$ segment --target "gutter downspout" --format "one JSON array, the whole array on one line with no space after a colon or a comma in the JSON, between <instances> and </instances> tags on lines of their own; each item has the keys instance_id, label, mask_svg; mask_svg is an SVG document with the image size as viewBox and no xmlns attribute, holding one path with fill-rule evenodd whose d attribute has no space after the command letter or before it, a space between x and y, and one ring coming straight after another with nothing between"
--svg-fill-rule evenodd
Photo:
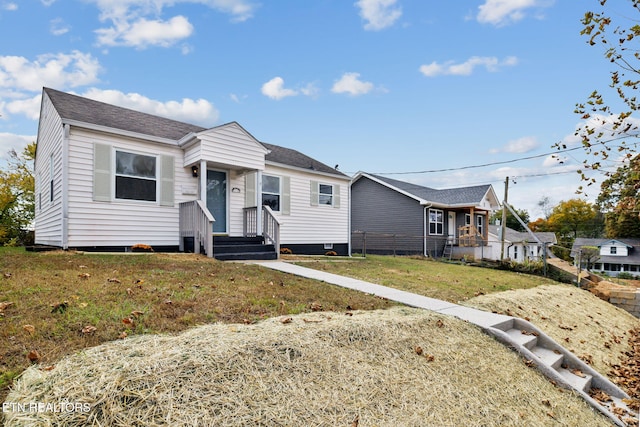
<instances>
[{"instance_id":1,"label":"gutter downspout","mask_svg":"<svg viewBox=\"0 0 640 427\"><path fill-rule=\"evenodd\" d=\"M347 230L348 242L348 256L350 257L352 256L351 249L351 183L347 186L348 194L348 225Z\"/></svg>"},{"instance_id":2,"label":"gutter downspout","mask_svg":"<svg viewBox=\"0 0 640 427\"><path fill-rule=\"evenodd\" d=\"M423 216L423 254L426 258L428 256L427 251L427 220L428 216L427 215L427 209L431 208L433 203L429 203L424 205Z\"/></svg>"},{"instance_id":3,"label":"gutter downspout","mask_svg":"<svg viewBox=\"0 0 640 427\"><path fill-rule=\"evenodd\" d=\"M61 174L61 201L62 231L61 241L63 250L67 250L69 246L69 196L68 192L69 172L68 173L69 165L69 150L70 128L69 124L63 124L62 153L61 165L62 169Z\"/></svg>"}]
</instances>

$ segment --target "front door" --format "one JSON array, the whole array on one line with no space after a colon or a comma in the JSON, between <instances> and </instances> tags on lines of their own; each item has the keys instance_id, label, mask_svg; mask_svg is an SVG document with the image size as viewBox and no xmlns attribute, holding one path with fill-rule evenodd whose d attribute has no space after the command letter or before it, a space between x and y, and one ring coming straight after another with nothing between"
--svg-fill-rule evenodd
<instances>
[{"instance_id":1,"label":"front door","mask_svg":"<svg viewBox=\"0 0 640 427\"><path fill-rule=\"evenodd\" d=\"M448 241L449 243L454 244L456 243L456 216L455 212L448 212L448 220L447 227Z\"/></svg>"},{"instance_id":2,"label":"front door","mask_svg":"<svg viewBox=\"0 0 640 427\"><path fill-rule=\"evenodd\" d=\"M206 193L207 207L213 216L215 220L213 224L213 233L226 234L227 232L227 173L223 171L207 170L207 191Z\"/></svg>"}]
</instances>

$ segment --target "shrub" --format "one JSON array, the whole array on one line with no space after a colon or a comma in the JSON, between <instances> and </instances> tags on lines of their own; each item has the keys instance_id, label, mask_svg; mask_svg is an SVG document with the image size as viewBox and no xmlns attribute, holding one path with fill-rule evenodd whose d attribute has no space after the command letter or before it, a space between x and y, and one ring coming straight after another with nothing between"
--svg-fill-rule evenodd
<instances>
[{"instance_id":1,"label":"shrub","mask_svg":"<svg viewBox=\"0 0 640 427\"><path fill-rule=\"evenodd\" d=\"M145 244L136 244L131 247L132 252L154 252L152 246Z\"/></svg>"},{"instance_id":2,"label":"shrub","mask_svg":"<svg viewBox=\"0 0 640 427\"><path fill-rule=\"evenodd\" d=\"M280 254L291 254L293 253L291 249L289 248L283 247L281 248L280 249Z\"/></svg>"},{"instance_id":3,"label":"shrub","mask_svg":"<svg viewBox=\"0 0 640 427\"><path fill-rule=\"evenodd\" d=\"M325 254L325 256L337 256L337 253L334 251L327 251Z\"/></svg>"}]
</instances>

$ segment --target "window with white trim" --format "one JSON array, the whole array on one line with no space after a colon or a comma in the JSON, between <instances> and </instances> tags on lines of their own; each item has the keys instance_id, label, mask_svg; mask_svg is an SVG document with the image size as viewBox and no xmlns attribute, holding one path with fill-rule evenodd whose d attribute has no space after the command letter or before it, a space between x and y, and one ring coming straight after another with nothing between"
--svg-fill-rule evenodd
<instances>
[{"instance_id":1,"label":"window with white trim","mask_svg":"<svg viewBox=\"0 0 640 427\"><path fill-rule=\"evenodd\" d=\"M333 186L326 184L319 184L319 193L318 191L319 203L321 205L326 205L333 206Z\"/></svg>"},{"instance_id":2,"label":"window with white trim","mask_svg":"<svg viewBox=\"0 0 640 427\"><path fill-rule=\"evenodd\" d=\"M116 150L115 155L116 159L115 172L115 199L121 199L150 201L155 202L157 199L157 158L154 156L144 155L121 151Z\"/></svg>"},{"instance_id":3,"label":"window with white trim","mask_svg":"<svg viewBox=\"0 0 640 427\"><path fill-rule=\"evenodd\" d=\"M610 249L610 254L612 255L616 255L617 253L617 247L615 246L611 246Z\"/></svg>"},{"instance_id":4,"label":"window with white trim","mask_svg":"<svg viewBox=\"0 0 640 427\"><path fill-rule=\"evenodd\" d=\"M443 211L438 209L429 209L429 235L443 235Z\"/></svg>"},{"instance_id":5,"label":"window with white trim","mask_svg":"<svg viewBox=\"0 0 640 427\"><path fill-rule=\"evenodd\" d=\"M267 175L262 175L262 205L266 205L274 211L280 211L281 199L281 183L280 177L273 176Z\"/></svg>"},{"instance_id":6,"label":"window with white trim","mask_svg":"<svg viewBox=\"0 0 640 427\"><path fill-rule=\"evenodd\" d=\"M480 236L484 236L484 218L482 215L478 215L476 218L476 227L477 231Z\"/></svg>"}]
</instances>

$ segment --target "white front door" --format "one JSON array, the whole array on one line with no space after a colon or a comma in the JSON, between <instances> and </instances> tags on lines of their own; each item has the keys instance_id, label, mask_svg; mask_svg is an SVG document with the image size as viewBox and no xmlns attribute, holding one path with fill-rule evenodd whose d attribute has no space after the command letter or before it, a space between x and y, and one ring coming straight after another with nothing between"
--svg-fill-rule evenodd
<instances>
[{"instance_id":1,"label":"white front door","mask_svg":"<svg viewBox=\"0 0 640 427\"><path fill-rule=\"evenodd\" d=\"M452 244L456 244L456 216L455 212L448 212L448 221L447 228L448 242Z\"/></svg>"}]
</instances>

